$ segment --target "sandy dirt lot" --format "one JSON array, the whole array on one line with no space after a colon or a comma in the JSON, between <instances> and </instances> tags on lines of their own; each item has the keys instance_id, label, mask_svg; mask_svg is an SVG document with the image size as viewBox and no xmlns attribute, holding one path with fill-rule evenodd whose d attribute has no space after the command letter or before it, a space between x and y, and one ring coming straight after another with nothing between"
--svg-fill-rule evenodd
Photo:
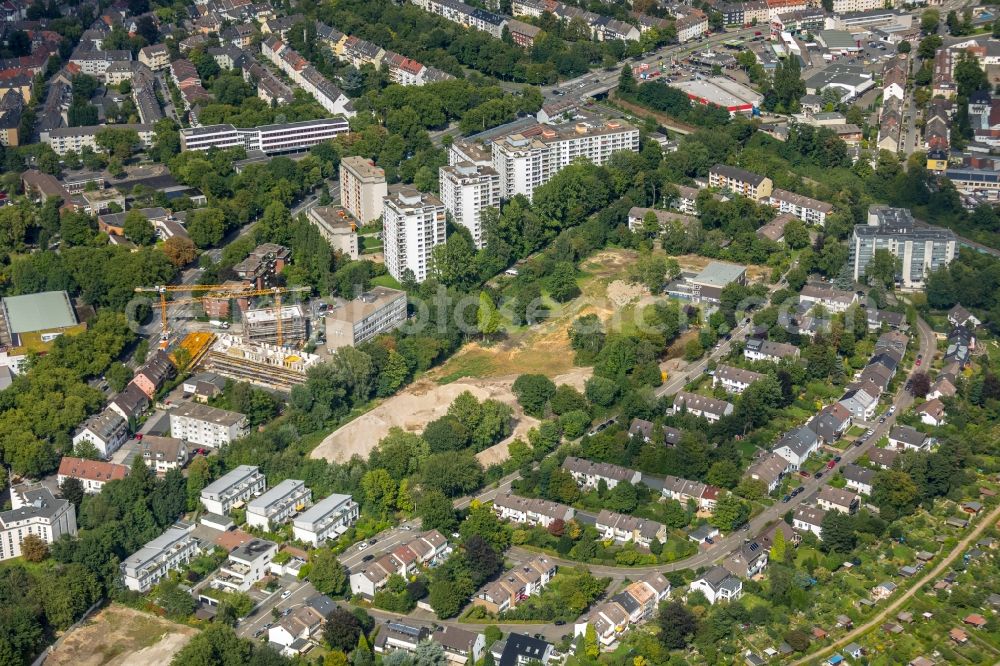
<instances>
[{"instance_id":1,"label":"sandy dirt lot","mask_svg":"<svg viewBox=\"0 0 1000 666\"><path fill-rule=\"evenodd\" d=\"M113 604L92 617L88 623L68 634L61 644L46 660L47 666L144 666L168 664L176 653L182 649L197 632L194 628L176 624L150 614L140 612L127 607Z\"/></svg>"},{"instance_id":2,"label":"sandy dirt lot","mask_svg":"<svg viewBox=\"0 0 1000 666\"><path fill-rule=\"evenodd\" d=\"M537 420L526 416L521 411L511 390L515 376L490 380L462 379L448 384L439 384L431 378L421 379L399 394L387 400L381 405L330 434L312 452L310 457L343 463L355 454L366 457L379 441L394 427L417 433L422 432L427 423L444 415L453 400L462 392L468 391L481 401L488 399L499 400L512 406L516 422L514 432L508 440L480 453L481 461L487 466L506 459L506 446L513 439L524 436L530 428L538 424ZM582 390L583 384L590 375L589 369L579 369L568 374L555 377L556 383L568 383Z\"/></svg>"}]
</instances>

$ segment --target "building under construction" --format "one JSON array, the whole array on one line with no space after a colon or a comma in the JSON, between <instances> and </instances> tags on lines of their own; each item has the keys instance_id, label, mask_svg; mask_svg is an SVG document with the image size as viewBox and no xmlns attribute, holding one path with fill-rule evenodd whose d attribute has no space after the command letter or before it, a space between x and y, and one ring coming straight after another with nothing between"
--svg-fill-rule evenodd
<instances>
[{"instance_id":1,"label":"building under construction","mask_svg":"<svg viewBox=\"0 0 1000 666\"><path fill-rule=\"evenodd\" d=\"M280 306L280 332L279 330L278 307L270 307L250 309L243 313L244 334L248 341L271 343L279 343L279 337L282 346L292 346L304 344L308 337L309 319L302 305L297 303Z\"/></svg>"},{"instance_id":2,"label":"building under construction","mask_svg":"<svg viewBox=\"0 0 1000 666\"><path fill-rule=\"evenodd\" d=\"M305 382L307 369L321 361L319 356L271 344L248 341L234 335L220 334L202 359L201 367L237 381L245 381L261 387L288 393L294 386Z\"/></svg>"}]
</instances>

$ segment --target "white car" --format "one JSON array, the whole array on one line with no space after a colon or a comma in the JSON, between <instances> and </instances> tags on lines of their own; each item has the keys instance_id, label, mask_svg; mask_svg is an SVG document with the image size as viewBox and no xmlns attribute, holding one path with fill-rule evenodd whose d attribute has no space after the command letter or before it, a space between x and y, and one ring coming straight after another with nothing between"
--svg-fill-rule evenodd
<instances>
[{"instance_id":1,"label":"white car","mask_svg":"<svg viewBox=\"0 0 1000 666\"><path fill-rule=\"evenodd\" d=\"M358 550L360 551L364 550L370 545L366 542L361 542L358 546Z\"/></svg>"},{"instance_id":2,"label":"white car","mask_svg":"<svg viewBox=\"0 0 1000 666\"><path fill-rule=\"evenodd\" d=\"M292 592L288 590L284 590L286 591L282 592L281 597L279 597L283 600L286 599L291 596Z\"/></svg>"}]
</instances>

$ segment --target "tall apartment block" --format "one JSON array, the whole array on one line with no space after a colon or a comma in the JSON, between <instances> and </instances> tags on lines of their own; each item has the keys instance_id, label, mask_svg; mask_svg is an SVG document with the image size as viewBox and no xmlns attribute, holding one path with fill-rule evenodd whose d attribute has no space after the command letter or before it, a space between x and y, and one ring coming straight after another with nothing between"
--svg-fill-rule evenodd
<instances>
[{"instance_id":1,"label":"tall apartment block","mask_svg":"<svg viewBox=\"0 0 1000 666\"><path fill-rule=\"evenodd\" d=\"M492 167L476 165L468 162L462 162L457 165L440 167L439 178L441 200L456 222L469 230L478 249L482 248L485 243L481 218L483 210L489 207L498 208L500 203L500 176Z\"/></svg>"},{"instance_id":2,"label":"tall apartment block","mask_svg":"<svg viewBox=\"0 0 1000 666\"><path fill-rule=\"evenodd\" d=\"M383 222L384 260L389 273L397 280L403 281L407 271L412 272L413 278L418 282L425 280L431 267L431 253L434 247L445 242L446 228L445 206L437 197L409 188L404 188L384 198Z\"/></svg>"},{"instance_id":3,"label":"tall apartment block","mask_svg":"<svg viewBox=\"0 0 1000 666\"><path fill-rule=\"evenodd\" d=\"M362 226L378 218L383 214L383 199L388 193L384 170L374 165L371 160L357 156L349 156L341 160L339 175L340 179L341 204Z\"/></svg>"},{"instance_id":4,"label":"tall apartment block","mask_svg":"<svg viewBox=\"0 0 1000 666\"><path fill-rule=\"evenodd\" d=\"M547 182L557 173L578 158L584 158L597 165L603 165L613 153L623 151L637 152L639 148L639 130L619 120L610 120L602 124L579 123L565 127L539 126L528 131L508 135L496 140L492 146L492 163L500 178L500 199L509 199L520 193L531 200L535 188Z\"/></svg>"},{"instance_id":5,"label":"tall apartment block","mask_svg":"<svg viewBox=\"0 0 1000 666\"><path fill-rule=\"evenodd\" d=\"M897 279L903 288L913 290L922 289L929 273L949 264L957 255L957 238L951 230L941 228L916 226L910 210L875 204L869 208L867 225L855 225L850 244L851 258L854 279L858 280L865 274L867 266L877 250L886 250L899 259L901 264Z\"/></svg>"}]
</instances>

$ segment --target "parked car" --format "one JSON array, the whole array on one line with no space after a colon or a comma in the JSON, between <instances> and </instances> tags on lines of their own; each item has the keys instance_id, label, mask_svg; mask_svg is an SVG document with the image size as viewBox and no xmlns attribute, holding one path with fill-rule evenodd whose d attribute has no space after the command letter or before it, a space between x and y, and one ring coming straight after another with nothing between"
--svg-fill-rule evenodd
<instances>
[{"instance_id":1,"label":"parked car","mask_svg":"<svg viewBox=\"0 0 1000 666\"><path fill-rule=\"evenodd\" d=\"M374 555L368 554L369 555L365 555L362 559L362 562L366 562L370 561L374 559Z\"/></svg>"},{"instance_id":2,"label":"parked car","mask_svg":"<svg viewBox=\"0 0 1000 666\"><path fill-rule=\"evenodd\" d=\"M815 479L819 479L823 476L823 472L822 471L818 471L813 475Z\"/></svg>"},{"instance_id":3,"label":"parked car","mask_svg":"<svg viewBox=\"0 0 1000 666\"><path fill-rule=\"evenodd\" d=\"M365 550L370 545L366 542L361 542L358 546L358 550Z\"/></svg>"},{"instance_id":4,"label":"parked car","mask_svg":"<svg viewBox=\"0 0 1000 666\"><path fill-rule=\"evenodd\" d=\"M786 503L791 501L792 497L791 495L785 495L782 500L782 501Z\"/></svg>"},{"instance_id":5,"label":"parked car","mask_svg":"<svg viewBox=\"0 0 1000 666\"><path fill-rule=\"evenodd\" d=\"M290 594L292 594L290 590L286 590L284 591L283 591L280 598L283 600L286 599L292 595Z\"/></svg>"}]
</instances>

